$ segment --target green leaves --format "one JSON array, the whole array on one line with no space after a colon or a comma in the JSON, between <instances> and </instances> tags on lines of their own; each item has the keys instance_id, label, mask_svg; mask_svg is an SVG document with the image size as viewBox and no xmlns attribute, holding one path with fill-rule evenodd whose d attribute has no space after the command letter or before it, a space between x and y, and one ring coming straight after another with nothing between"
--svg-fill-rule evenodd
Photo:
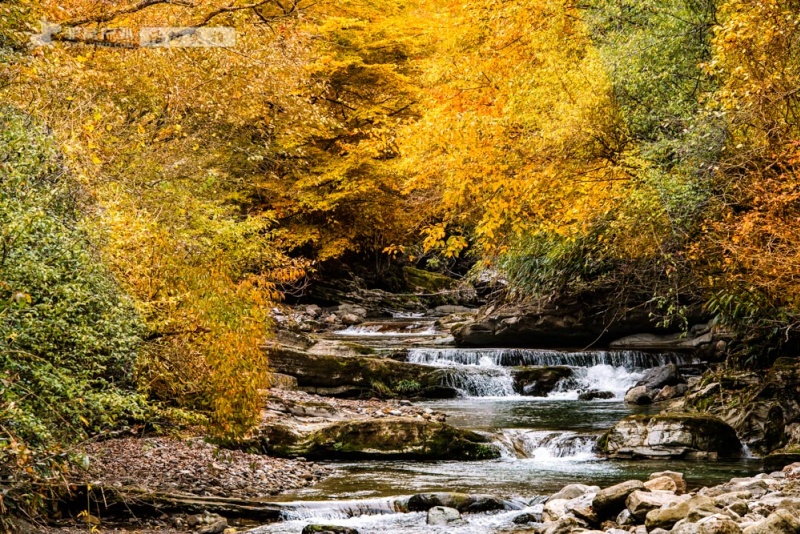
<instances>
[{"instance_id":1,"label":"green leaves","mask_svg":"<svg viewBox=\"0 0 800 534\"><path fill-rule=\"evenodd\" d=\"M145 408L143 399L136 394L131 375L140 342L141 324L133 306L98 260L81 228L76 186L60 162L50 140L30 118L4 106L0 111L0 159L3 163L0 178L0 281L0 367L4 374L5 387L0 390L0 422L20 439L34 446L50 446L56 441L70 442L92 432L114 427L122 420L142 417Z\"/></svg>"}]
</instances>

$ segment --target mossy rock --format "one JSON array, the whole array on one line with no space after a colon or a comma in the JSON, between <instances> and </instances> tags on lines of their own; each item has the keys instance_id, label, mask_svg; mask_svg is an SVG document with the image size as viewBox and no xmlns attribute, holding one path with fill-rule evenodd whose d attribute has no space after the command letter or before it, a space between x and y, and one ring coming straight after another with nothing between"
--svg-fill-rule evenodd
<instances>
[{"instance_id":1,"label":"mossy rock","mask_svg":"<svg viewBox=\"0 0 800 534\"><path fill-rule=\"evenodd\" d=\"M457 282L453 279L442 274L419 269L409 266L403 267L403 273L406 283L411 287L426 293L434 293L446 290L452 289L456 286Z\"/></svg>"}]
</instances>

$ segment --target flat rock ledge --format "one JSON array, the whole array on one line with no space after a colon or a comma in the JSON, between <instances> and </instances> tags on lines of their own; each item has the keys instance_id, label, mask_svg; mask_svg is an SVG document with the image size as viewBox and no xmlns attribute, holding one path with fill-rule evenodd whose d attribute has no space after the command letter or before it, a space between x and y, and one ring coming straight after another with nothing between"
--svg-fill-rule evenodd
<instances>
[{"instance_id":1,"label":"flat rock ledge","mask_svg":"<svg viewBox=\"0 0 800 534\"><path fill-rule=\"evenodd\" d=\"M737 458L742 456L742 447L733 428L720 419L713 416L688 413L669 413L667 414L647 416L637 415L627 417L618 423L598 440L597 447L599 451L616 458L643 458L647 459L666 458L707 459L726 458Z\"/></svg>"},{"instance_id":2,"label":"flat rock ledge","mask_svg":"<svg viewBox=\"0 0 800 534\"><path fill-rule=\"evenodd\" d=\"M459 429L445 423L417 418L392 416L379 419L366 419L331 422L315 428L298 428L278 423L263 425L254 436L240 442L238 446L247 450L284 458L333 459L365 459L478 460L499 458L500 452L487 437L470 431Z\"/></svg>"}]
</instances>

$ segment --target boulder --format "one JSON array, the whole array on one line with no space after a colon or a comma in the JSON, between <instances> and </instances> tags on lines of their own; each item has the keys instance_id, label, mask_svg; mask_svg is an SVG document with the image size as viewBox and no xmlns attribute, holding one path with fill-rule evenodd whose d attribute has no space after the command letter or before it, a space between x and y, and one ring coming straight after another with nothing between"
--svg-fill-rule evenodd
<instances>
[{"instance_id":1,"label":"boulder","mask_svg":"<svg viewBox=\"0 0 800 534\"><path fill-rule=\"evenodd\" d=\"M685 493L687 488L685 480L682 473L671 471L663 471L661 472L655 472L650 475L649 480L655 480L665 476L671 478L675 483L677 488L675 493L679 495Z\"/></svg>"},{"instance_id":2,"label":"boulder","mask_svg":"<svg viewBox=\"0 0 800 534\"><path fill-rule=\"evenodd\" d=\"M678 501L679 499L675 494L670 491L654 490L656 491L638 490L631 493L626 500L626 508L637 522L643 521L649 511L653 510Z\"/></svg>"},{"instance_id":3,"label":"boulder","mask_svg":"<svg viewBox=\"0 0 800 534\"><path fill-rule=\"evenodd\" d=\"M652 403L654 398L658 391L658 390L649 389L645 386L635 386L627 391L625 395L624 400L626 403L638 405L647 405Z\"/></svg>"},{"instance_id":4,"label":"boulder","mask_svg":"<svg viewBox=\"0 0 800 534\"><path fill-rule=\"evenodd\" d=\"M578 399L581 400L588 401L598 399L611 399L615 397L615 393L608 391L602 391L594 389L592 390L584 391L579 394Z\"/></svg>"},{"instance_id":5,"label":"boulder","mask_svg":"<svg viewBox=\"0 0 800 534\"><path fill-rule=\"evenodd\" d=\"M565 499L557 499L553 500L549 500L544 504L542 516L545 522L551 522L556 521L564 517L567 513L566 506L569 500Z\"/></svg>"},{"instance_id":6,"label":"boulder","mask_svg":"<svg viewBox=\"0 0 800 534\"><path fill-rule=\"evenodd\" d=\"M668 476L656 477L644 482L644 487L651 491L666 491L678 494L678 487L674 479Z\"/></svg>"},{"instance_id":7,"label":"boulder","mask_svg":"<svg viewBox=\"0 0 800 534\"><path fill-rule=\"evenodd\" d=\"M665 386L675 386L681 381L677 366L671 363L662 367L658 367L647 370L640 380L636 384L636 386L644 386L649 390L655 389L659 390Z\"/></svg>"},{"instance_id":8,"label":"boulder","mask_svg":"<svg viewBox=\"0 0 800 534\"><path fill-rule=\"evenodd\" d=\"M585 529L586 523L574 517L565 517L547 525L542 534L572 534L573 532Z\"/></svg>"},{"instance_id":9,"label":"boulder","mask_svg":"<svg viewBox=\"0 0 800 534\"><path fill-rule=\"evenodd\" d=\"M582 484L570 484L561 489L560 491L554 494L547 499L548 501L562 499L570 500L584 495L587 493L591 492L595 493L601 489L596 486L589 486Z\"/></svg>"},{"instance_id":10,"label":"boulder","mask_svg":"<svg viewBox=\"0 0 800 534\"><path fill-rule=\"evenodd\" d=\"M762 521L747 527L743 530L743 534L796 534L800 533L800 522L797 517L788 511L783 509L778 509Z\"/></svg>"},{"instance_id":11,"label":"boulder","mask_svg":"<svg viewBox=\"0 0 800 534\"><path fill-rule=\"evenodd\" d=\"M696 517L692 522L695 522L703 516L711 515L720 511L711 498L700 496L696 496L691 498L683 497L683 500L665 508L656 509L652 510L646 514L645 524L650 531L656 528L663 528L669 530L679 521L690 517Z\"/></svg>"},{"instance_id":12,"label":"boulder","mask_svg":"<svg viewBox=\"0 0 800 534\"><path fill-rule=\"evenodd\" d=\"M426 524L433 526L441 526L457 524L463 524L464 522L459 511L453 508L437 506L428 510L427 515Z\"/></svg>"},{"instance_id":13,"label":"boulder","mask_svg":"<svg viewBox=\"0 0 800 534\"><path fill-rule=\"evenodd\" d=\"M573 499L567 502L564 508L567 513L573 515L579 519L583 520L590 524L596 524L598 521L598 517L593 507L594 493L588 493L584 495Z\"/></svg>"},{"instance_id":14,"label":"boulder","mask_svg":"<svg viewBox=\"0 0 800 534\"><path fill-rule=\"evenodd\" d=\"M667 385L662 388L653 399L653 402L656 403L667 401L680 396L679 391L677 386L673 386Z\"/></svg>"},{"instance_id":15,"label":"boulder","mask_svg":"<svg viewBox=\"0 0 800 534\"><path fill-rule=\"evenodd\" d=\"M572 368L564 366L544 366L540 367L521 367L515 368L512 372L514 380L514 390L523 395L542 397L550 393L560 381L571 377L574 374Z\"/></svg>"},{"instance_id":16,"label":"boulder","mask_svg":"<svg viewBox=\"0 0 800 534\"><path fill-rule=\"evenodd\" d=\"M311 393L343 397L364 396L368 397L400 394L395 389L397 384L419 383L419 389L434 393L441 385L441 378L435 367L398 361L388 358L361 356L339 356L312 353L281 346L276 346L269 349L270 366L275 372L295 377L298 388ZM443 395L450 393L442 391Z\"/></svg>"},{"instance_id":17,"label":"boulder","mask_svg":"<svg viewBox=\"0 0 800 534\"><path fill-rule=\"evenodd\" d=\"M723 515L716 514L702 519L697 522L697 534L741 534L742 532L738 524L730 518Z\"/></svg>"},{"instance_id":18,"label":"boulder","mask_svg":"<svg viewBox=\"0 0 800 534\"><path fill-rule=\"evenodd\" d=\"M542 515L534 513L523 513L513 518L512 523L519 525L533 523L542 523Z\"/></svg>"},{"instance_id":19,"label":"boulder","mask_svg":"<svg viewBox=\"0 0 800 534\"><path fill-rule=\"evenodd\" d=\"M643 483L638 480L631 480L600 490L593 499L592 506L595 513L601 518L605 518L614 516L620 512L625 507L625 503L628 496L635 491L645 489Z\"/></svg>"},{"instance_id":20,"label":"boulder","mask_svg":"<svg viewBox=\"0 0 800 534\"><path fill-rule=\"evenodd\" d=\"M446 492L440 492L436 493L426 493L416 494L411 497L408 502L408 511L413 512L426 511L436 507L440 507L453 508L460 512L464 512L475 513L502 510L506 509L506 504L501 500L490 495L478 494L469 494Z\"/></svg>"},{"instance_id":21,"label":"boulder","mask_svg":"<svg viewBox=\"0 0 800 534\"><path fill-rule=\"evenodd\" d=\"M728 425L716 417L706 415L686 413L668 413L656 415L639 415L629 416L622 420L598 441L598 448L603 452L613 457L636 458L737 458L742 456L742 448L734 430Z\"/></svg>"},{"instance_id":22,"label":"boulder","mask_svg":"<svg viewBox=\"0 0 800 534\"><path fill-rule=\"evenodd\" d=\"M477 460L500 457L500 451L483 435L431 420L395 416L376 419L365 419L333 422L319 428L305 429L295 429L279 424L270 424L259 427L256 435L233 444L237 448L257 451L264 454L283 457L303 457L311 459L417 459Z\"/></svg>"}]
</instances>

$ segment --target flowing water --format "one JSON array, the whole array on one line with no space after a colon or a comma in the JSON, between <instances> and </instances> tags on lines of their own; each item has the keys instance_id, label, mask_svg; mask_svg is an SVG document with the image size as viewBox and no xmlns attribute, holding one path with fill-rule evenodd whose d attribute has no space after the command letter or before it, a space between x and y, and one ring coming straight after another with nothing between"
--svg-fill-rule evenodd
<instances>
[{"instance_id":1,"label":"flowing water","mask_svg":"<svg viewBox=\"0 0 800 534\"><path fill-rule=\"evenodd\" d=\"M401 532L447 532L475 534L513 531L513 517L525 512L540 510L542 496L554 493L570 482L606 486L633 478L645 478L654 471L669 469L683 472L690 487L713 484L760 471L761 461L749 459L730 462L648 461L604 460L592 451L598 436L628 414L652 412L652 407L630 407L621 402L625 392L636 383L646 369L671 363L686 364L696 363L682 354L656 354L634 351L561 351L526 349L464 349L438 346L443 335L435 330L432 322L416 317L363 325L336 332L333 337L353 339L376 348L410 346L406 361L439 367L442 371L442 384L458 389L459 399L426 402L422 405L448 414L448 424L485 433L502 452L500 459L475 462L445 461L370 461L331 463L334 474L311 488L300 489L279 498L286 508L285 521L255 529L259 533L299 533L306 524L334 524L356 528L361 534ZM437 491L488 493L507 500L507 512L464 515L463 526L429 527L424 513L403 513L406 501L415 493ZM511 367L522 365L559 365L573 368L573 377L561 381L547 397L520 396L514 391ZM614 393L610 400L578 401L579 392L593 389Z\"/></svg>"}]
</instances>

